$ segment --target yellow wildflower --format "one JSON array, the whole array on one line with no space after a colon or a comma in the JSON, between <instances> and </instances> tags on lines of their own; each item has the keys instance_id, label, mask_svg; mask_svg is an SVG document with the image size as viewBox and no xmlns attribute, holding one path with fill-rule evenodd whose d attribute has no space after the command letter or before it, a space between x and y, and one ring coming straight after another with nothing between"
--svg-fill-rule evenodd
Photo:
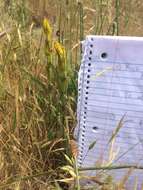
<instances>
[{"instance_id":1,"label":"yellow wildflower","mask_svg":"<svg viewBox=\"0 0 143 190\"><path fill-rule=\"evenodd\" d=\"M44 18L43 23L43 27L46 37L48 41L51 41L52 35L52 29L49 22L47 18Z\"/></svg>"},{"instance_id":2,"label":"yellow wildflower","mask_svg":"<svg viewBox=\"0 0 143 190\"><path fill-rule=\"evenodd\" d=\"M66 54L65 47L58 42L56 42L58 41L54 42L54 49L55 49L59 59L58 58L58 62L59 64L57 66L58 72L60 79L59 83L60 89L64 92L66 91L67 87L67 71L66 58Z\"/></svg>"},{"instance_id":3,"label":"yellow wildflower","mask_svg":"<svg viewBox=\"0 0 143 190\"><path fill-rule=\"evenodd\" d=\"M54 47L58 55L62 61L65 61L66 53L64 46L62 46L59 42L55 41L57 42L54 42Z\"/></svg>"}]
</instances>

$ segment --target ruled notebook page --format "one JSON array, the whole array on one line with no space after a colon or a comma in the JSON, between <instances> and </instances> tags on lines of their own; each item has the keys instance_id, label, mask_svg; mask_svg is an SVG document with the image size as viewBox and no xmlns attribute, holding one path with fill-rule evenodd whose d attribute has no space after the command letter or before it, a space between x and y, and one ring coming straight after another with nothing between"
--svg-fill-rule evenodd
<instances>
[{"instance_id":1,"label":"ruled notebook page","mask_svg":"<svg viewBox=\"0 0 143 190\"><path fill-rule=\"evenodd\" d=\"M79 91L78 102L77 117L78 123L75 134L77 136L79 145L79 150L78 163L79 167L85 167L110 164L120 165L134 164L143 165L143 38L133 37L122 37L100 36L88 36L84 42L82 63L80 68L78 85L79 83ZM127 188L132 189L137 177L138 179L138 189L140 189L143 182L143 171L134 171L127 183ZM126 174L127 170L120 170L109 173L114 176L114 178L118 180ZM121 119L123 124L119 131L116 135L113 142L109 143ZM96 142L93 148L89 150L89 148L93 142ZM96 175L93 171L87 173L90 175Z\"/></svg>"}]
</instances>

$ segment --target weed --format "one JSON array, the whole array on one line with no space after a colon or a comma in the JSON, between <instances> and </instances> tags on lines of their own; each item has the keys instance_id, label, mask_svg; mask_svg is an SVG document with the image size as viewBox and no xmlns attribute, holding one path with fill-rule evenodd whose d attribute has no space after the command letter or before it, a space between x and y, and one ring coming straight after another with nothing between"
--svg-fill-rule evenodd
<instances>
[{"instance_id":1,"label":"weed","mask_svg":"<svg viewBox=\"0 0 143 190\"><path fill-rule=\"evenodd\" d=\"M33 190L37 189L41 190L46 189L80 189L79 181L81 177L78 172L75 160L78 152L74 145L74 141L71 142L73 130L76 124L76 116L77 80L77 74L81 59L80 42L88 34L107 34L142 35L142 19L139 15L142 6L142 2L133 0L132 2L128 0L124 4L118 0L114 4L112 0L108 1L96 0L73 1L63 0L28 0L10 0L0 1L0 6L0 84L0 162L0 189L29 189ZM107 189L107 184L104 184L104 180L94 178L100 188ZM125 177L119 185L121 189L126 178ZM114 185L111 179L108 187ZM97 145L93 143L90 148Z\"/></svg>"}]
</instances>

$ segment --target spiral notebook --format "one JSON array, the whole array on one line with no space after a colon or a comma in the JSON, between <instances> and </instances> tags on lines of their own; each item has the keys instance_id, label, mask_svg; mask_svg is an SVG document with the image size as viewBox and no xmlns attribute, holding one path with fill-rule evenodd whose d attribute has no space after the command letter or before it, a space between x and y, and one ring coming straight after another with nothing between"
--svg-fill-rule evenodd
<instances>
[{"instance_id":1,"label":"spiral notebook","mask_svg":"<svg viewBox=\"0 0 143 190\"><path fill-rule=\"evenodd\" d=\"M75 136L78 141L79 150L78 161L78 166L82 168L87 167L101 166L118 165L143 165L143 38L141 37L90 36L87 36L83 44L82 59L78 79L78 94L77 117L77 126L75 130ZM141 189L141 185L143 184L143 171L139 170L135 170L130 172L126 169L121 170L105 171L105 174L113 176L114 180L119 181L129 172L130 176L126 185L127 189L133 189L134 184L138 183L138 189ZM88 171L85 175L93 176L98 175L98 172ZM94 185L92 181L88 180L85 185Z\"/></svg>"}]
</instances>

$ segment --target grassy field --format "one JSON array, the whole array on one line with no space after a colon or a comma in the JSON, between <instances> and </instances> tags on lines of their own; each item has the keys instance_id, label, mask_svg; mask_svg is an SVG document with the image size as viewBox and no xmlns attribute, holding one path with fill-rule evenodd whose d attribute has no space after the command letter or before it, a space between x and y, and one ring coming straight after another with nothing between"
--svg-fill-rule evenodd
<instances>
[{"instance_id":1,"label":"grassy field","mask_svg":"<svg viewBox=\"0 0 143 190\"><path fill-rule=\"evenodd\" d=\"M78 183L79 176L75 161L77 154L77 146L73 138L73 131L76 124L77 77L77 74L80 63L80 43L86 35L91 34L126 35L142 36L143 32L142 21L143 23L143 5L141 0L85 0L81 1L75 0L0 0L0 101L0 189L9 190L62 190L66 189L77 190L81 189ZM114 189L123 190L128 174L117 186L110 179L108 184L100 183L103 179L102 178L97 181L97 189L106 190Z\"/></svg>"}]
</instances>

